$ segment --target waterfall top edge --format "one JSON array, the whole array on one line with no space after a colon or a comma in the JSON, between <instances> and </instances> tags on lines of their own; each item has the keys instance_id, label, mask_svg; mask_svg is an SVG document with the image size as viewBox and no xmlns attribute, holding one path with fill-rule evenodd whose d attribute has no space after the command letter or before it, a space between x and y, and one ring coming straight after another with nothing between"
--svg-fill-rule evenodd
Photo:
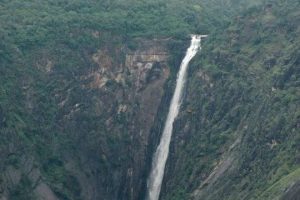
<instances>
[{"instance_id":1,"label":"waterfall top edge","mask_svg":"<svg viewBox=\"0 0 300 200\"><path fill-rule=\"evenodd\" d=\"M194 34L190 34L190 35L192 38L195 37L200 39L203 38L208 37L208 35L200 35Z\"/></svg>"}]
</instances>

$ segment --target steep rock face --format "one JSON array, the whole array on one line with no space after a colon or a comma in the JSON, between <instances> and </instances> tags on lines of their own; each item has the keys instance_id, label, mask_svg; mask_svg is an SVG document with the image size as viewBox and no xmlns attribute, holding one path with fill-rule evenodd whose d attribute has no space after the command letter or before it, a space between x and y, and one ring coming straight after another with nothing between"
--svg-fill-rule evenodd
<instances>
[{"instance_id":1,"label":"steep rock face","mask_svg":"<svg viewBox=\"0 0 300 200\"><path fill-rule=\"evenodd\" d=\"M33 77L29 76L21 78L20 84L24 91L24 104L26 109L27 117L31 122L31 127L24 126L24 133L23 140L8 134L7 149L1 150L1 160L8 160L1 164L0 199L10 199L22 197L29 199L35 198L48 200L65 199L84 199L88 200L101 199L139 199L145 178L146 154L150 131L155 119L164 91L163 87L169 76L167 40L136 40L137 47L133 50L128 49L119 37L114 37L115 44L106 43L95 49L83 48L79 50L70 49L70 55L55 55L52 51L36 50L37 59L33 61L33 70L37 75ZM67 68L74 60L82 65ZM1 120L5 125L6 114L1 114ZM47 125L47 129L37 126L42 123ZM65 59L66 65L57 65L63 61L59 59ZM92 35L99 40L100 34ZM37 87L33 82L40 82Z\"/></svg>"},{"instance_id":2,"label":"steep rock face","mask_svg":"<svg viewBox=\"0 0 300 200\"><path fill-rule=\"evenodd\" d=\"M203 48L198 57L191 63L186 95L178 118L175 122L170 154L165 176L165 182L162 189L162 199L174 200L178 199L212 200L220 199L225 200L251 199L256 200L293 199L299 194L298 183L300 179L299 166L300 145L299 120L300 93L299 88L300 73L299 60L299 1L281 2L268 4L263 7L256 7L236 19L224 32L209 36L203 43Z\"/></svg>"},{"instance_id":3,"label":"steep rock face","mask_svg":"<svg viewBox=\"0 0 300 200\"><path fill-rule=\"evenodd\" d=\"M103 181L98 187L104 190L96 196L91 196L87 198L92 193L83 191L84 195L86 199L104 198L111 199L137 199L141 188L145 166L145 156L150 130L163 94L163 86L169 75L169 70L167 66L167 52L164 44L159 44L148 40L147 43L140 43L140 47L133 52L127 51L125 55L125 62L112 64L112 58L103 50L99 50L93 56L93 61L98 64L98 69L80 77L84 80L91 79L83 88L92 88L93 93L103 93L103 95L96 95L92 98L94 102L96 116L101 116L106 133L110 133L114 144L103 144L99 143L99 147L94 146L95 149L100 148L99 157L109 166L105 166L106 170L103 174L99 172L97 179L102 176L106 176L110 183ZM83 141L81 150L86 151L87 147L85 143L91 143L89 137L87 141ZM90 151L82 155L82 160L90 156ZM82 138L87 133L78 134L78 139ZM121 58L121 52L117 52L116 56ZM67 125L73 119L66 119ZM82 165L88 165L85 160ZM96 162L93 166L97 168ZM86 182L90 182L87 177ZM81 116L80 112L76 115ZM74 105L80 105L79 102ZM158 47L161 51L157 51Z\"/></svg>"}]
</instances>

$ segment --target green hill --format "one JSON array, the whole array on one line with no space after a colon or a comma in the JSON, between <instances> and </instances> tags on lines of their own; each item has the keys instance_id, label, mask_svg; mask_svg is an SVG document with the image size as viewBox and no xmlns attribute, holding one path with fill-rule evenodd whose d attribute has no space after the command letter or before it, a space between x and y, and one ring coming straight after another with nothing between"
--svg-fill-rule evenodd
<instances>
[{"instance_id":1,"label":"green hill","mask_svg":"<svg viewBox=\"0 0 300 200\"><path fill-rule=\"evenodd\" d=\"M189 42L189 33L210 34L202 43L203 49L190 64L188 79L181 111L175 123L175 127L160 199L238 200L243 199L292 199L299 194L300 134L300 93L299 89L300 57L300 8L298 0L243 1L237 0L75 0L28 0L1 0L0 6L0 200L53 200L143 199L153 151L157 146L172 94L178 68Z\"/></svg>"}]
</instances>

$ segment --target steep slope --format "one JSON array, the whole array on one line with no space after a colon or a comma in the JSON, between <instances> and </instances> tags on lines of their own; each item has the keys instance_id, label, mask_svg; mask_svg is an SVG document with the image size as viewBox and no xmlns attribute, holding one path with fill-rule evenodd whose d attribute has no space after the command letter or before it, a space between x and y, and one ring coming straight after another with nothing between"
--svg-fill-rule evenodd
<instances>
[{"instance_id":1,"label":"steep slope","mask_svg":"<svg viewBox=\"0 0 300 200\"><path fill-rule=\"evenodd\" d=\"M198 13L197 1L186 5L176 1L108 1L104 0L94 1L77 0L73 1L39 1L4 0L0 2L0 129L1 133L0 152L0 199L7 199L138 199L143 195L148 165L154 145L160 132L150 131L158 116L159 120L163 120L162 114L157 115L157 111L167 105L170 92L164 89L172 87L172 81L165 82L169 76L174 80L176 67L169 67L167 61L172 64L180 61L181 48L186 49L181 41L158 40L152 39L171 37L186 38L202 13ZM169 49L172 49L171 59L168 59Z\"/></svg>"},{"instance_id":2,"label":"steep slope","mask_svg":"<svg viewBox=\"0 0 300 200\"><path fill-rule=\"evenodd\" d=\"M300 140L299 123L300 92L299 87L300 70L299 31L299 1L273 1L262 6L257 6L237 17L231 24L224 33L211 34L203 46L203 52L194 63L191 70L184 107L175 125L176 129L172 143L171 152L165 179L162 199L203 199L208 200L225 199L284 199L297 194L297 186L296 182L300 180L299 173ZM286 197L282 197L286 191L290 191Z\"/></svg>"},{"instance_id":3,"label":"steep slope","mask_svg":"<svg viewBox=\"0 0 300 200\"><path fill-rule=\"evenodd\" d=\"M263 199L281 196L285 192L283 198L293 198L298 194L299 138L299 20L299 4L296 0L282 1L277 0L260 7L261 1L217 0L113 0L76 0L72 1L60 0L2 0L0 4L0 200L63 199L143 199L152 154L158 143L172 92L177 69L188 44L188 34L193 33L211 34L204 44L204 50L192 64L183 109L175 125L175 130L162 193L162 199ZM258 6L235 18L230 24L231 17L254 5Z\"/></svg>"},{"instance_id":4,"label":"steep slope","mask_svg":"<svg viewBox=\"0 0 300 200\"><path fill-rule=\"evenodd\" d=\"M16 81L13 89L18 87L19 91L8 90L3 79L2 91L8 94L14 101L2 101L1 108L1 161L1 194L1 198L20 199L137 199L143 183L146 157L149 134L164 92L164 85L170 73L167 64L168 55L167 44L168 40L135 40L135 50L129 50L119 37L99 32L91 32L95 41L103 41L107 38L113 39L115 44L103 43L97 48L83 45L77 51L62 45L60 48L68 52L54 52L61 50L41 48L33 50L30 55L35 55L35 60L22 60L18 66L21 72L14 77L8 77L9 72L5 72L7 78L11 78ZM26 66L25 71L21 71L23 62ZM12 96L11 92L16 92L17 97Z\"/></svg>"}]
</instances>

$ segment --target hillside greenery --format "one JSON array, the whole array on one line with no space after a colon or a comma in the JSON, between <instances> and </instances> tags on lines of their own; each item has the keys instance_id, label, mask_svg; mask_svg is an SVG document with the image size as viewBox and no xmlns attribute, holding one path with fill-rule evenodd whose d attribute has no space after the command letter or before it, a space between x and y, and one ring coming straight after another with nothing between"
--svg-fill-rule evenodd
<instances>
[{"instance_id":1,"label":"hillside greenery","mask_svg":"<svg viewBox=\"0 0 300 200\"><path fill-rule=\"evenodd\" d=\"M73 167L92 177L98 177L97 184L99 191L105 194L115 193L125 199L128 192L123 195L124 180L116 180L133 159L130 153L130 133L127 129L133 114L116 115L116 107L109 112L110 106L115 107L119 101L114 96L120 86L111 80L108 91L87 90L82 87L88 80L80 81L80 76L88 71L93 71L97 66L88 58L100 48L109 49L115 65L121 62L124 55L116 53L116 49L128 48L136 49L136 38L172 38L169 49L172 54L170 61L172 75L166 86L166 90L173 88L176 71L188 42L188 34L193 33L210 34L203 44L203 50L192 62L189 74L188 84L182 111L176 123L170 157L166 171L166 180L162 192L162 199L188 199L221 160L228 155L234 159L234 172L230 172L217 182L216 191L204 193L206 199L271 199L282 195L282 189L288 187L299 175L299 121L300 117L299 108L299 48L300 44L299 35L299 2L295 0L246 1L234 0L83 0L27 0L0 0L0 194L7 189L11 200L36 199L32 192L35 186L29 178L28 165L32 165L39 169L45 180L59 199L81 199L81 189L77 179L64 165L70 160L74 162ZM3 179L11 168L24 171L17 185L6 183ZM100 116L96 102L100 99L107 99ZM67 117L77 104L80 110L71 120ZM52 66L54 73L49 75L38 66ZM240 139L240 143L231 153L227 152L231 144ZM166 93L165 101L159 106L165 108L171 94L171 90ZM108 130L105 125L111 118L116 129ZM67 96L69 100L63 109L58 106ZM165 115L161 115L156 123L163 123ZM128 92L131 86L123 89ZM35 161L30 164L31 156ZM116 192L114 188L122 188ZM108 199L112 196L104 196Z\"/></svg>"},{"instance_id":2,"label":"hillside greenery","mask_svg":"<svg viewBox=\"0 0 300 200\"><path fill-rule=\"evenodd\" d=\"M214 169L220 170L221 176L213 183L204 185L201 190L195 198L210 200L219 199L280 199L285 190L300 179L298 172L300 167L299 158L300 145L299 122L299 109L300 101L299 80L300 76L299 21L300 17L299 1L270 1L260 6L255 6L237 16L223 32L215 32L203 41L203 48L201 52L191 65L187 95L181 115L177 121L165 184L164 188L163 199L190 199L193 193L203 182ZM221 172L222 167L226 172Z\"/></svg>"}]
</instances>

